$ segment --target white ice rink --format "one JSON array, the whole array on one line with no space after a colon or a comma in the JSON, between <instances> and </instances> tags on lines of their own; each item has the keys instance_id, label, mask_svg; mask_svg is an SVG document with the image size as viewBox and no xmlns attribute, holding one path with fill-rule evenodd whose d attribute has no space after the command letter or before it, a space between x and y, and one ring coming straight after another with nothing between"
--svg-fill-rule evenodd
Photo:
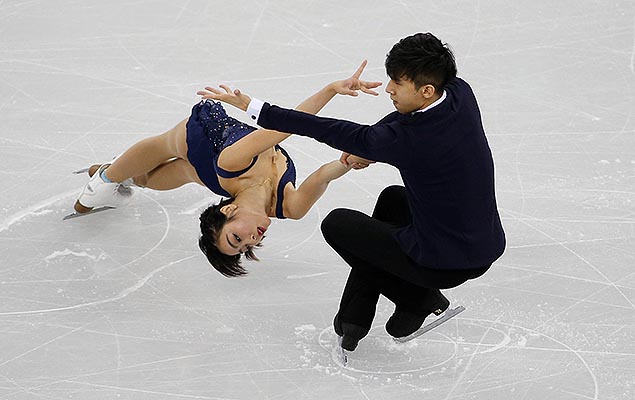
<instances>
[{"instance_id":1,"label":"white ice rink","mask_svg":"<svg viewBox=\"0 0 635 400\"><path fill-rule=\"evenodd\" d=\"M462 399L635 400L635 4L633 0L423 1L244 1L0 0L0 399L148 399L297 400ZM258 263L249 263L250 275L239 279L226 279L211 268L197 246L199 210L219 198L193 184L171 192L141 191L129 207L62 222L87 178L70 173L75 169L109 159L140 139L165 131L187 116L203 85L228 83L262 99L292 107L330 81L349 76L365 57L370 61L364 77L385 82L384 56L397 39L419 31L431 31L454 47L460 75L471 83L477 95L496 165L498 202L509 242L506 252L485 276L445 293L454 302L468 309L449 323L407 345L395 345L382 327L394 309L382 298L372 331L344 367L334 360L332 321L349 268L323 241L318 222L335 206L370 211L381 188L401 181L395 168L380 165L352 172L336 183L302 221L274 221ZM379 97L337 98L321 113L371 124L393 109L383 90ZM297 164L299 182L321 163L337 158L338 152L309 139L293 137L284 144Z\"/></svg>"}]
</instances>

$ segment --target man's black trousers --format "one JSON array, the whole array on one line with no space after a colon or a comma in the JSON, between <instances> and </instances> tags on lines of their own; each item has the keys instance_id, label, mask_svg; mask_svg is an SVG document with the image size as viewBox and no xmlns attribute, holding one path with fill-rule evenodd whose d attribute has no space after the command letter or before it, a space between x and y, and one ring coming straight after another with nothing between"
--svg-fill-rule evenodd
<instances>
[{"instance_id":1,"label":"man's black trousers","mask_svg":"<svg viewBox=\"0 0 635 400\"><path fill-rule=\"evenodd\" d=\"M330 212L323 221L321 226L323 235L328 244L352 267L340 302L339 317L341 321L355 324L370 329L375 313L375 309L380 294L392 301L398 310L420 315L426 315L433 311L431 307L438 301L439 290L455 287L486 272L490 266L480 268L447 270L429 268L416 264L401 248L393 235L396 230L411 223L411 216L404 186L391 186L384 189L378 198L372 217L358 211L347 209L336 209Z\"/></svg>"}]
</instances>

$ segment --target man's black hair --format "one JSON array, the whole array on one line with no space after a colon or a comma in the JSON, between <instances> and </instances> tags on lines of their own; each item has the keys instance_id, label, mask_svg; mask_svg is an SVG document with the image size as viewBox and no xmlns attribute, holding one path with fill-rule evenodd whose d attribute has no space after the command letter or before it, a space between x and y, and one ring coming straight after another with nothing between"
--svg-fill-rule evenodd
<instances>
[{"instance_id":1,"label":"man's black hair","mask_svg":"<svg viewBox=\"0 0 635 400\"><path fill-rule=\"evenodd\" d=\"M393 80L408 79L414 83L416 90L427 84L433 85L438 93L441 93L446 84L456 76L457 70L454 56L448 45L443 43L431 33L418 33L402 39L392 47L386 58L385 65L388 76Z\"/></svg>"}]
</instances>

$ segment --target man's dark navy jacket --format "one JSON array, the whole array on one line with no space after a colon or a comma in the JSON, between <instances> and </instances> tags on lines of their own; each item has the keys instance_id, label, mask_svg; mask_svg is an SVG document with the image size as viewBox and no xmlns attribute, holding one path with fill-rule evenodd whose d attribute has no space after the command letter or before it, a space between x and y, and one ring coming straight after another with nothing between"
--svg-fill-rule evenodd
<instances>
[{"instance_id":1,"label":"man's dark navy jacket","mask_svg":"<svg viewBox=\"0 0 635 400\"><path fill-rule=\"evenodd\" d=\"M362 125L352 122L315 116L294 110L285 109L265 103L260 113L258 124L265 128L311 137L334 148L369 159L390 164L399 169L406 191L412 214L412 224L396 232L396 237L402 248L416 263L429 268L446 269L478 268L488 266L504 252L505 237L496 205L494 181L494 167L490 149L483 129L480 112L473 91L463 79L456 78L446 85L446 98L439 104L423 112L403 115L395 111L373 125Z\"/></svg>"}]
</instances>

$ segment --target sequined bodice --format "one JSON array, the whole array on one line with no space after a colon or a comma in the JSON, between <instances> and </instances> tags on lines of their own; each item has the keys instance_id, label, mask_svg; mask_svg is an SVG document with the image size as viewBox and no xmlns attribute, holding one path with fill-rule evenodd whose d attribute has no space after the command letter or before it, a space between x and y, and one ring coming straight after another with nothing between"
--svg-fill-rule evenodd
<instances>
[{"instance_id":1,"label":"sequined bodice","mask_svg":"<svg viewBox=\"0 0 635 400\"><path fill-rule=\"evenodd\" d=\"M203 112L199 115L201 122L204 126L208 137L212 142L215 151L219 154L222 150L231 145L256 129L239 121L232 117L228 116L226 112L220 103L211 101L205 101L202 107L209 108L209 112Z\"/></svg>"},{"instance_id":2,"label":"sequined bodice","mask_svg":"<svg viewBox=\"0 0 635 400\"><path fill-rule=\"evenodd\" d=\"M233 197L220 184L218 178L234 178L243 174L256 163L257 155L248 167L240 171L226 171L218 166L217 162L221 151L257 129L235 119L228 115L220 103L207 100L196 104L192 110L192 114L187 122L188 161L193 165L198 176L205 185L216 194L227 197ZM276 201L276 217L285 218L283 214L283 206L284 188L290 182L295 186L296 172L293 162L285 150L276 144L276 149L282 152L287 160L287 168L278 182Z\"/></svg>"}]
</instances>

